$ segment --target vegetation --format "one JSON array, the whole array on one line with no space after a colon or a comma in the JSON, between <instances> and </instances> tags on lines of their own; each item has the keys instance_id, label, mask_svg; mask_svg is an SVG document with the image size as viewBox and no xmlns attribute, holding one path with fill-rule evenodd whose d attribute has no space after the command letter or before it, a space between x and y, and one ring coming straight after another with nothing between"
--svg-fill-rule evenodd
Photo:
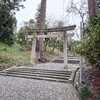
<instances>
[{"instance_id":1,"label":"vegetation","mask_svg":"<svg viewBox=\"0 0 100 100\"><path fill-rule=\"evenodd\" d=\"M88 99L92 94L92 92L90 88L86 86L80 86L78 89L78 96L79 96L81 100L88 100Z\"/></svg>"},{"instance_id":2,"label":"vegetation","mask_svg":"<svg viewBox=\"0 0 100 100\"><path fill-rule=\"evenodd\" d=\"M79 48L79 51L78 52L85 57L86 60L93 66L99 66L100 68L100 13L97 13L97 14L90 18L87 28L85 30L86 35L85 33L85 39L84 40L81 44Z\"/></svg>"},{"instance_id":3,"label":"vegetation","mask_svg":"<svg viewBox=\"0 0 100 100\"><path fill-rule=\"evenodd\" d=\"M61 51L63 51L63 41L59 40L56 39L58 38L53 38L49 39L51 38L46 38L45 41L45 48L49 47L52 48L51 53L53 54L55 49L57 49Z\"/></svg>"},{"instance_id":4,"label":"vegetation","mask_svg":"<svg viewBox=\"0 0 100 100\"><path fill-rule=\"evenodd\" d=\"M10 67L17 64L18 65L23 65L28 64L29 60L29 54L22 52L19 50L22 46L23 48L23 45L19 45L18 43L15 43L14 30L14 29L16 26L16 20L14 16L14 12L13 14L12 10L19 10L20 7L23 7L23 5L19 4L23 1L26 1L24 0L16 0L18 1L14 0L13 1L11 0L1 0L0 3L0 66L5 66L5 65L9 67L10 65ZM21 30L20 34L22 32Z\"/></svg>"},{"instance_id":5,"label":"vegetation","mask_svg":"<svg viewBox=\"0 0 100 100\"><path fill-rule=\"evenodd\" d=\"M98 72L99 73L95 75L99 75L100 69L100 13L99 10L96 14L89 18L89 19L86 29L84 31L85 35L83 40L82 43L79 44L78 53L81 54L85 59L87 63L88 60L88 63L96 69L99 69ZM81 99L82 100L88 100L88 97L91 96L91 89L86 86L81 86L80 88L79 86L78 92L79 96ZM91 83L93 91L94 92L95 90L95 93L93 94L97 95L96 90L97 92L97 88L96 86L98 85L94 84L97 77L98 80L98 76L95 76L93 68L90 68L92 69L87 71L92 71L92 74L87 74L88 76L86 77L93 77L91 78L92 79L88 78ZM99 83L99 80L96 82ZM94 99L94 96L93 97Z\"/></svg>"},{"instance_id":6,"label":"vegetation","mask_svg":"<svg viewBox=\"0 0 100 100\"><path fill-rule=\"evenodd\" d=\"M25 0L0 0L0 4L3 4L8 6L10 10L17 10L18 11L20 7L24 8L25 7L21 4L19 4L23 1L27 1Z\"/></svg>"},{"instance_id":7,"label":"vegetation","mask_svg":"<svg viewBox=\"0 0 100 100\"><path fill-rule=\"evenodd\" d=\"M22 1L26 1L24 0L0 0L0 41L9 45L12 45L14 42L14 37L13 39L14 34L12 33L14 33L14 29L16 26L16 20L14 16L15 11L13 14L12 9L14 11L15 10L19 10L20 6L21 7L23 8L24 6L20 4Z\"/></svg>"},{"instance_id":8,"label":"vegetation","mask_svg":"<svg viewBox=\"0 0 100 100\"><path fill-rule=\"evenodd\" d=\"M26 47L25 45L21 45L17 43L13 44L15 45L9 46L5 44L0 42L0 65L4 65L2 66L7 65L9 67L14 66L12 65L17 65L17 66L21 65L25 65L30 64L29 60L30 62L30 54L28 52L24 52L20 51L21 48Z\"/></svg>"},{"instance_id":9,"label":"vegetation","mask_svg":"<svg viewBox=\"0 0 100 100\"><path fill-rule=\"evenodd\" d=\"M14 25L16 21L12 14L11 13L9 7L6 5L0 4L0 41L5 43L9 45L12 45L14 43L13 39L13 35Z\"/></svg>"},{"instance_id":10,"label":"vegetation","mask_svg":"<svg viewBox=\"0 0 100 100\"><path fill-rule=\"evenodd\" d=\"M21 27L17 34L17 39L18 43L23 44L27 43L26 42L27 31L26 28Z\"/></svg>"},{"instance_id":11,"label":"vegetation","mask_svg":"<svg viewBox=\"0 0 100 100\"><path fill-rule=\"evenodd\" d=\"M76 53L76 52L78 48L79 43L80 45L80 41L72 39L71 38L68 42L68 49L70 52L71 53L75 55L75 56L79 56L80 55Z\"/></svg>"}]
</instances>

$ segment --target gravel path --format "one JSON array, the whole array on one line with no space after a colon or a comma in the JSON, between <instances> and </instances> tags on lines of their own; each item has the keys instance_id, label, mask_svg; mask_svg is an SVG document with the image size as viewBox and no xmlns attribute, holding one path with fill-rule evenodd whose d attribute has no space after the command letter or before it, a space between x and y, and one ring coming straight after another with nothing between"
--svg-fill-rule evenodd
<instances>
[{"instance_id":1,"label":"gravel path","mask_svg":"<svg viewBox=\"0 0 100 100\"><path fill-rule=\"evenodd\" d=\"M37 80L30 79L20 78L12 77L4 76L0 76L0 100L78 100L78 99L73 88L70 84L65 83L53 82L49 81ZM37 68L41 67L40 66L36 65L38 66ZM60 65L58 64L58 66L62 66Z\"/></svg>"},{"instance_id":2,"label":"gravel path","mask_svg":"<svg viewBox=\"0 0 100 100\"><path fill-rule=\"evenodd\" d=\"M37 64L33 66L29 67L28 68L42 69L53 70L72 70L70 71L76 70L79 66L79 64L68 64L68 68L64 68L64 65L60 63L40 63L42 64ZM26 67L27 68L27 66L20 66L20 68L25 68Z\"/></svg>"}]
</instances>

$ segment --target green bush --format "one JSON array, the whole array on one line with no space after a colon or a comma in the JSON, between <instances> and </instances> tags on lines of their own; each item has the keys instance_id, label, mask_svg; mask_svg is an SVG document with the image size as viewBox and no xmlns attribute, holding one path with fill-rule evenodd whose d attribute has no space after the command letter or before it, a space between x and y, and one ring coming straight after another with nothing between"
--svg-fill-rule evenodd
<instances>
[{"instance_id":1,"label":"green bush","mask_svg":"<svg viewBox=\"0 0 100 100\"><path fill-rule=\"evenodd\" d=\"M87 100L92 94L92 92L90 88L86 86L80 86L78 89L78 96L79 96L81 100Z\"/></svg>"},{"instance_id":2,"label":"green bush","mask_svg":"<svg viewBox=\"0 0 100 100\"><path fill-rule=\"evenodd\" d=\"M21 27L17 34L17 42L21 44L26 44L26 38L25 37L27 36L27 32L26 28Z\"/></svg>"},{"instance_id":3,"label":"green bush","mask_svg":"<svg viewBox=\"0 0 100 100\"><path fill-rule=\"evenodd\" d=\"M89 20L87 28L85 30L85 34L86 32L85 38L80 45L78 51L82 56L84 56L87 61L93 66L98 66L96 65L100 66L100 13L98 13L91 18Z\"/></svg>"}]
</instances>

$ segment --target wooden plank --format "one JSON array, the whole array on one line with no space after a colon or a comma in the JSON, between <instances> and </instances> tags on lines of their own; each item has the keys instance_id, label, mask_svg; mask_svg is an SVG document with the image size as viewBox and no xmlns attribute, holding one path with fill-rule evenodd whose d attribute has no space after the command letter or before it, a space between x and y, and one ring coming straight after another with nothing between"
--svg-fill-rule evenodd
<instances>
[{"instance_id":1,"label":"wooden plank","mask_svg":"<svg viewBox=\"0 0 100 100\"><path fill-rule=\"evenodd\" d=\"M35 37L40 38L49 38L54 37L58 37L58 35L38 35Z\"/></svg>"},{"instance_id":2,"label":"wooden plank","mask_svg":"<svg viewBox=\"0 0 100 100\"><path fill-rule=\"evenodd\" d=\"M52 34L48 34L50 35L36 35L37 38L48 38L59 37L60 38L59 34L54 34L56 35ZM70 37L74 36L74 33L68 33L67 36ZM28 35L27 38L31 38L29 39L33 38L33 35Z\"/></svg>"}]
</instances>

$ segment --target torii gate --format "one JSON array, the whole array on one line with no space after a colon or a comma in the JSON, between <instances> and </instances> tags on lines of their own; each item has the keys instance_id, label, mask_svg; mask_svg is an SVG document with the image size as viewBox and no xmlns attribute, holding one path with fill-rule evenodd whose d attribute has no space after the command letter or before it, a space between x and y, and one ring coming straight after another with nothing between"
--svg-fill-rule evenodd
<instances>
[{"instance_id":1,"label":"torii gate","mask_svg":"<svg viewBox=\"0 0 100 100\"><path fill-rule=\"evenodd\" d=\"M39 30L40 29L31 29L27 28L28 32L35 33L37 33L41 31L42 32L63 32L63 37L64 41L63 48L64 64L64 67L67 67L68 66L67 55L67 41L69 36L73 36L73 34L69 34L65 31L70 31L75 29L76 25L70 25L72 26L63 27L51 28ZM32 36L28 36L28 38L33 38L32 45L31 58L31 63L34 65L36 63L34 62L36 57L35 53L36 45L36 38L46 38L59 37L55 34L56 35L38 35L34 34L33 36L31 35Z\"/></svg>"}]
</instances>

